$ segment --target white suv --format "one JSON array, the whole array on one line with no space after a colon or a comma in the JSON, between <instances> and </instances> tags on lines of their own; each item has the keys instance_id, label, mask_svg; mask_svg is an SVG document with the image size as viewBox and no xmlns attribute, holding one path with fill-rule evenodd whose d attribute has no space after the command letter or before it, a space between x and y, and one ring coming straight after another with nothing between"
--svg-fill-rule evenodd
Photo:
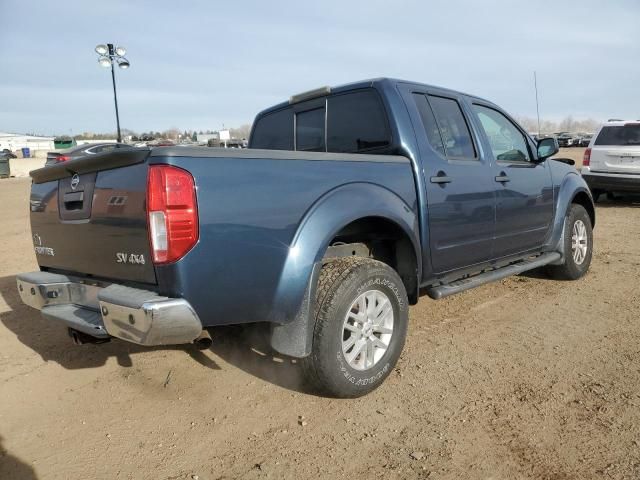
<instances>
[{"instance_id":1,"label":"white suv","mask_svg":"<svg viewBox=\"0 0 640 480\"><path fill-rule=\"evenodd\" d=\"M581 172L584 179L591 189L595 202L601 193L626 192L640 192L640 121L625 121L618 120L606 122L592 138L584 154Z\"/></svg>"}]
</instances>

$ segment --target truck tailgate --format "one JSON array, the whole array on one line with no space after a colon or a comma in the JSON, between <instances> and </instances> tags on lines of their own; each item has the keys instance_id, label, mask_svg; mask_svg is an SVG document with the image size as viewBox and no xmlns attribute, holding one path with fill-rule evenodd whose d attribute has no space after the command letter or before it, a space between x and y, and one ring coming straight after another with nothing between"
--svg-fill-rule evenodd
<instances>
[{"instance_id":1,"label":"truck tailgate","mask_svg":"<svg viewBox=\"0 0 640 480\"><path fill-rule=\"evenodd\" d=\"M32 235L37 261L41 267L106 279L123 280L152 284L156 283L155 270L151 260L147 226L146 204L147 162L148 150L132 149L121 152L98 155L89 158L76 160L30 172L33 179L30 201Z\"/></svg>"}]
</instances>

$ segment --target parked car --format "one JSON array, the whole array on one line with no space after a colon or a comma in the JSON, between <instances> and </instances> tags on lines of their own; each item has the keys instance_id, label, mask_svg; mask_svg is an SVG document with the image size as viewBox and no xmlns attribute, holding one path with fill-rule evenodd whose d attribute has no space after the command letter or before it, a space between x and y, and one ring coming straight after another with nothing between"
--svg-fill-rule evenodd
<instances>
[{"instance_id":1,"label":"parked car","mask_svg":"<svg viewBox=\"0 0 640 480\"><path fill-rule=\"evenodd\" d=\"M155 139L155 140L147 142L147 146L152 147L160 147L175 146L176 144L173 140L167 139Z\"/></svg>"},{"instance_id":2,"label":"parked car","mask_svg":"<svg viewBox=\"0 0 640 480\"><path fill-rule=\"evenodd\" d=\"M206 329L217 325L269 322L273 349L298 360L306 377L319 392L338 397L357 397L377 388L394 369L407 335L409 305L417 303L422 291L436 300L511 275L544 266L555 277L577 280L587 272L591 259L595 212L589 189L575 168L550 158L559 151L555 138L535 142L507 113L489 101L446 89L391 79L378 79L304 93L257 114L247 149L167 148L139 149L97 155L34 171L31 195L39 204L31 213L32 234L39 271L17 275L17 285L23 302L41 310L45 318L66 325L76 342L104 342L113 337L142 345L188 344L208 345L211 340Z\"/></svg>"},{"instance_id":3,"label":"parked car","mask_svg":"<svg viewBox=\"0 0 640 480\"><path fill-rule=\"evenodd\" d=\"M92 144L85 144L68 149L57 151L48 152L45 166L50 166L58 163L65 162L90 155L94 155L111 151L115 149L124 148L132 148L131 146L123 143L94 143Z\"/></svg>"},{"instance_id":4,"label":"parked car","mask_svg":"<svg viewBox=\"0 0 640 480\"><path fill-rule=\"evenodd\" d=\"M574 134L573 135L573 141L572 146L575 147L587 146L591 137L591 135L584 133L576 133Z\"/></svg>"},{"instance_id":5,"label":"parked car","mask_svg":"<svg viewBox=\"0 0 640 480\"><path fill-rule=\"evenodd\" d=\"M631 121L616 120L605 122L592 138L584 154L581 172L584 179L591 189L593 197L596 201L601 194L606 193L640 192L640 121Z\"/></svg>"},{"instance_id":6,"label":"parked car","mask_svg":"<svg viewBox=\"0 0 640 480\"><path fill-rule=\"evenodd\" d=\"M585 134L581 136L580 137L577 146L582 147L588 147L589 144L593 136L592 134Z\"/></svg>"},{"instance_id":7,"label":"parked car","mask_svg":"<svg viewBox=\"0 0 640 480\"><path fill-rule=\"evenodd\" d=\"M574 144L574 136L571 134L567 133L556 136L559 147L572 147Z\"/></svg>"}]
</instances>

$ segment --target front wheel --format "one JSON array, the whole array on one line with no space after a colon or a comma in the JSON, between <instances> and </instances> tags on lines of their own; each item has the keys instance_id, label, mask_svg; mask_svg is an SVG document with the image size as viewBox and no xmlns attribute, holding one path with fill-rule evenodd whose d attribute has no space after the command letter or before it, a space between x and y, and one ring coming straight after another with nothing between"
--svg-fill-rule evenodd
<instances>
[{"instance_id":1,"label":"front wheel","mask_svg":"<svg viewBox=\"0 0 640 480\"><path fill-rule=\"evenodd\" d=\"M564 250L564 259L562 264L548 266L547 270L553 278L569 280L575 280L581 278L588 270L591 262L593 249L593 236L591 220L586 210L583 206L576 204L572 204L565 219Z\"/></svg>"},{"instance_id":2,"label":"front wheel","mask_svg":"<svg viewBox=\"0 0 640 480\"><path fill-rule=\"evenodd\" d=\"M406 291L398 274L386 264L372 259L353 257L347 257L329 261L323 265L317 289L316 308L312 353L301 362L307 379L321 393L336 397L349 398L362 396L377 388L392 371L397 362L405 342L408 322L408 303Z\"/></svg>"}]
</instances>

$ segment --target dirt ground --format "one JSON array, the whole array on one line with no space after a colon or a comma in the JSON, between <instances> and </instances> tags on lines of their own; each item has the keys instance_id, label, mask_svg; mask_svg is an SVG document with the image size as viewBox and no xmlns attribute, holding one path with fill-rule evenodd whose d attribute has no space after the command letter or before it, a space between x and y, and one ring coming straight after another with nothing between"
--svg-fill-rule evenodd
<instances>
[{"instance_id":1,"label":"dirt ground","mask_svg":"<svg viewBox=\"0 0 640 480\"><path fill-rule=\"evenodd\" d=\"M256 329L223 328L215 331L212 349L202 352L183 347L143 349L117 340L102 346L73 346L64 328L44 322L37 311L21 305L15 289L15 273L37 269L30 239L27 210L29 180L0 180L2 262L0 266L0 479L168 479L295 478L562 479L640 479L640 241L640 198L598 203L594 258L590 272L581 282L554 282L537 273L515 277L436 302L425 297L411 310L408 342L398 366L382 387L362 400L336 400L313 396L302 389L297 365L269 353ZM581 158L582 148L563 154Z\"/></svg>"}]
</instances>

